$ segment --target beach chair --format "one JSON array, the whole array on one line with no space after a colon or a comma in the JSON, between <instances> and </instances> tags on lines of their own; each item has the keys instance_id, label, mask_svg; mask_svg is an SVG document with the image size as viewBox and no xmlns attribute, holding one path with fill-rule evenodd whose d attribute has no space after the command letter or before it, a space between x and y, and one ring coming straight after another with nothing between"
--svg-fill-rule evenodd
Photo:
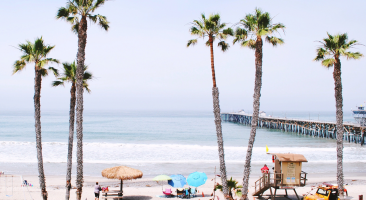
<instances>
[{"instance_id":1,"label":"beach chair","mask_svg":"<svg viewBox=\"0 0 366 200\"><path fill-rule=\"evenodd\" d=\"M172 192L170 188L168 189L167 187L164 192L163 190L163 194L165 194L165 197L171 197Z\"/></svg>"},{"instance_id":2,"label":"beach chair","mask_svg":"<svg viewBox=\"0 0 366 200\"><path fill-rule=\"evenodd\" d=\"M193 197L197 196L196 195L196 191L197 193L196 188L190 188L190 193L192 196Z\"/></svg>"},{"instance_id":3,"label":"beach chair","mask_svg":"<svg viewBox=\"0 0 366 200\"><path fill-rule=\"evenodd\" d=\"M187 187L185 190L185 193L184 198L188 198L186 199L190 198L190 191Z\"/></svg>"},{"instance_id":4,"label":"beach chair","mask_svg":"<svg viewBox=\"0 0 366 200\"><path fill-rule=\"evenodd\" d=\"M177 199L178 197L182 198L184 195L184 189L179 190L181 189L177 189L176 191L177 195Z\"/></svg>"}]
</instances>

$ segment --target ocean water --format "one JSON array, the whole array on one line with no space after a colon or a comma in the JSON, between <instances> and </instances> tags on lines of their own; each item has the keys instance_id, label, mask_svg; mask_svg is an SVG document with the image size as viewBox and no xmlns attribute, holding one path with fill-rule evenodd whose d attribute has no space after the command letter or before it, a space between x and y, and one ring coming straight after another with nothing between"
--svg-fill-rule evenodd
<instances>
[{"instance_id":1,"label":"ocean water","mask_svg":"<svg viewBox=\"0 0 366 200\"><path fill-rule=\"evenodd\" d=\"M182 111L86 111L84 115L84 176L101 176L101 171L105 168L121 165L129 166L143 171L145 177L150 177L161 174L180 174L187 175L195 171L202 171L210 175L214 174L215 166L219 169L216 134L212 112ZM266 144L270 152L303 154L309 162L303 164L303 171L310 173L336 173L336 141L332 139L315 138L277 130L271 130L258 128L252 159L252 171L254 175L259 174L263 164L271 165L271 157L265 153ZM0 170L8 174L37 175L37 163L33 112L1 112L0 117ZM66 171L68 132L68 111L42 112L42 134L44 163L46 175L65 175ZM224 141L225 157L228 176L242 176L247 144L250 132L249 126L227 122L222 122ZM344 142L344 168L345 174L358 173L366 173L366 148L356 144ZM290 118L315 119L326 121L335 121L334 113L330 112L314 113L300 112L286 113L266 112L271 115ZM76 167L76 139L74 140L73 171L74 176ZM345 112L344 121L354 121L350 113Z\"/></svg>"}]
</instances>

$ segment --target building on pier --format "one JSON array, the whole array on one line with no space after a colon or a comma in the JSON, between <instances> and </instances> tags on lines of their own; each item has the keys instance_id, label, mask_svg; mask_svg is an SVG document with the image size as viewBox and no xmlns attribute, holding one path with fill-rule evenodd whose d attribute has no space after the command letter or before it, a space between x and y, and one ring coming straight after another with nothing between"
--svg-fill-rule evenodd
<instances>
[{"instance_id":1,"label":"building on pier","mask_svg":"<svg viewBox=\"0 0 366 200\"><path fill-rule=\"evenodd\" d=\"M358 106L356 110L352 110L354 119L355 119L360 126L366 126L366 110L363 109L366 108L362 105L360 106Z\"/></svg>"}]
</instances>

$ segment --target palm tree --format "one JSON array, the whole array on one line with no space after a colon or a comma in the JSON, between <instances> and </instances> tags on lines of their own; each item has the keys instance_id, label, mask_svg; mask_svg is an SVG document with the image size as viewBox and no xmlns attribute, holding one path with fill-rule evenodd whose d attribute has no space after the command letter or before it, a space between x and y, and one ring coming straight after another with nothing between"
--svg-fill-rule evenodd
<instances>
[{"instance_id":1,"label":"palm tree","mask_svg":"<svg viewBox=\"0 0 366 200\"><path fill-rule=\"evenodd\" d=\"M212 14L206 19L205 15L201 13L201 20L194 20L191 24L190 33L200 38L209 37L205 45L210 47L211 59L211 66L213 85L212 91L213 99L213 104L218 145L218 151L219 155L220 165L221 178L223 186L223 190L225 197L228 195L228 191L226 173L226 169L224 155L224 151L222 133L220 112L219 99L219 92L216 86L216 81L214 63L213 44L216 38L219 40L218 45L224 53L229 47L229 46L225 41L228 35L233 35L233 30L230 28L224 29L227 24L225 23L221 23L219 14ZM188 41L187 46L188 47L197 43L197 39L193 39Z\"/></svg>"},{"instance_id":2,"label":"palm tree","mask_svg":"<svg viewBox=\"0 0 366 200\"><path fill-rule=\"evenodd\" d=\"M337 146L337 182L341 196L343 196L344 191L343 168L343 109L342 85L341 78L341 67L340 56L344 56L348 59L360 59L363 55L358 52L351 52L347 50L358 44L356 40L352 40L348 42L348 37L346 33L340 34L334 36L327 33L328 37L323 39L323 41L318 41L322 44L317 50L317 55L314 61L322 61L322 65L329 68L334 66L333 76L335 87L336 114Z\"/></svg>"},{"instance_id":3,"label":"palm tree","mask_svg":"<svg viewBox=\"0 0 366 200\"><path fill-rule=\"evenodd\" d=\"M85 51L87 36L87 18L92 22L97 23L103 29L107 31L109 27L109 23L106 18L106 17L98 14L92 15L97 8L104 4L106 0L70 0L65 7L61 7L58 11L56 18L59 19L64 19L72 24L72 29L78 36L77 70L76 77L77 108L76 109L76 119L77 149L77 173L76 180L77 192L76 190L78 200L81 200L82 189L83 185L83 127L82 123L83 121L83 77L84 71Z\"/></svg>"},{"instance_id":4,"label":"palm tree","mask_svg":"<svg viewBox=\"0 0 366 200\"><path fill-rule=\"evenodd\" d=\"M47 200L48 195L46 189L44 170L43 165L42 146L41 123L41 104L40 106L41 88L42 76L45 77L48 75L49 70L53 72L55 76L59 76L57 71L54 67L44 68L50 63L59 63L59 61L55 59L46 57L55 46L45 45L42 37L39 38L36 38L35 42L26 41L26 43L18 45L19 49L23 54L20 59L15 61L14 65L13 74L23 70L27 64L31 63L35 63L35 81L34 86L35 92L34 97L35 119L36 145L37 151L38 167L40 187L42 191L42 196L44 200Z\"/></svg>"},{"instance_id":5,"label":"palm tree","mask_svg":"<svg viewBox=\"0 0 366 200\"><path fill-rule=\"evenodd\" d=\"M74 127L75 119L74 121L75 113L76 91L76 65L75 61L72 63L63 63L64 72L62 77L59 77L58 80L53 82L52 86L56 87L57 86L64 85L65 82L69 82L72 84L70 92L71 95L70 100L69 124L69 129L68 150L67 164L66 183L66 195L64 199L69 200L70 196L71 182L72 158L73 145L74 131ZM91 73L86 71L88 66L84 66L83 86L85 90L89 93L90 93L90 89L88 87L87 81L93 78Z\"/></svg>"},{"instance_id":6,"label":"palm tree","mask_svg":"<svg viewBox=\"0 0 366 200\"><path fill-rule=\"evenodd\" d=\"M263 56L262 51L263 43L262 36L265 36L266 41L274 46L284 43L283 39L272 36L271 35L279 30L283 30L285 27L282 23L272 24L272 20L268 12L263 13L260 9L256 8L254 14L247 14L244 19L240 20L239 26L235 31L235 38L233 41L234 44L240 42L243 47L248 47L251 49L255 50L255 66L256 70L255 75L255 83L253 99L253 114L252 119L250 136L247 149L246 159L244 167L244 171L242 195L242 199L248 199L247 195L248 191L249 178L250 174L251 160L253 147L256 134L256 129L258 121L260 105L260 101L262 81L262 58Z\"/></svg>"},{"instance_id":7,"label":"palm tree","mask_svg":"<svg viewBox=\"0 0 366 200\"><path fill-rule=\"evenodd\" d=\"M237 196L240 195L241 195L241 191L238 189L242 188L242 185L238 185L238 181L235 180L234 181L232 177L228 180L227 181L229 193L229 197L230 196L232 200L233 198L233 191ZM222 191L223 189L222 185L218 184L215 187L215 192L218 189Z\"/></svg>"}]
</instances>

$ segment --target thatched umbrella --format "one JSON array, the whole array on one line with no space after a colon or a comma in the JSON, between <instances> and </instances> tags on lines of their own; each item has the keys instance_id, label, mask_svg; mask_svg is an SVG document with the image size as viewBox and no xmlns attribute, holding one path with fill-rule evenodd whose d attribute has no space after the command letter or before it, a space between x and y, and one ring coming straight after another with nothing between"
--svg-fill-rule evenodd
<instances>
[{"instance_id":1,"label":"thatched umbrella","mask_svg":"<svg viewBox=\"0 0 366 200\"><path fill-rule=\"evenodd\" d=\"M117 179L121 180L120 190L123 194L123 180L130 180L134 179L141 178L143 175L142 171L128 167L124 166L118 166L116 167L108 168L103 170L102 172L102 176L107 178L110 179Z\"/></svg>"}]
</instances>

